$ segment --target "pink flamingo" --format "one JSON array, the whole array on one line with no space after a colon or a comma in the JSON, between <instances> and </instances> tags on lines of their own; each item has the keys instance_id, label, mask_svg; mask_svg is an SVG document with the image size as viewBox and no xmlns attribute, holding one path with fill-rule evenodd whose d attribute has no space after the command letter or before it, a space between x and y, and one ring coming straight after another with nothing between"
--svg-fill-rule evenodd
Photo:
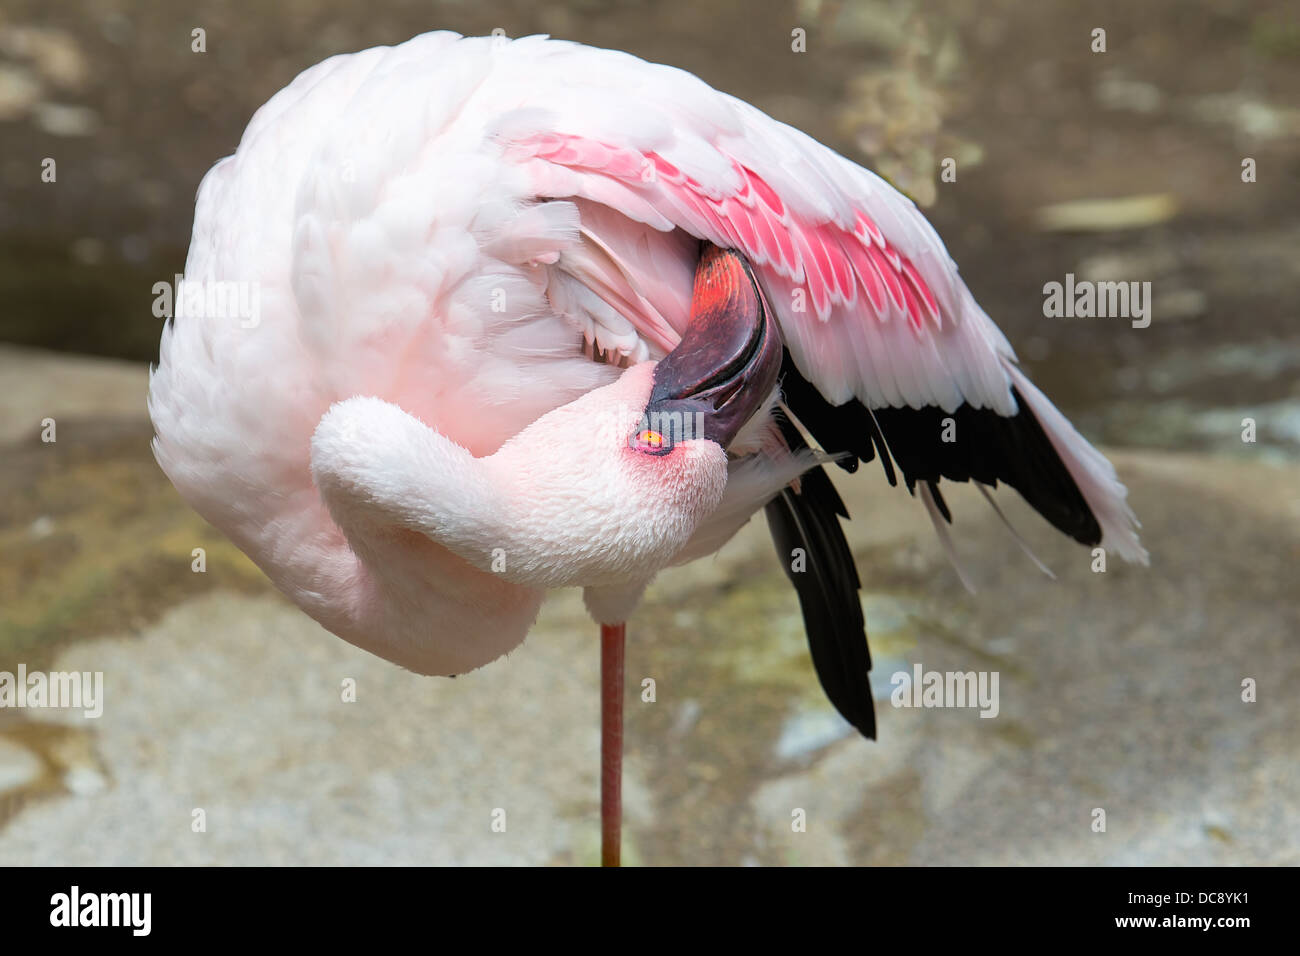
<instances>
[{"instance_id":1,"label":"pink flamingo","mask_svg":"<svg viewBox=\"0 0 1300 956\"><path fill-rule=\"evenodd\" d=\"M712 553L762 507L799 598L817 674L833 705L867 738L876 734L858 578L839 521L848 516L809 439L849 470L879 454L891 484L899 470L946 540L940 479L1010 485L1064 534L1145 562L1116 472L1018 368L1010 345L966 289L940 239L911 203L871 172L685 72L619 53L536 37L511 41L434 32L393 47L334 57L306 71L255 113L234 155L218 162L200 185L180 315L165 327L148 397L158 461L184 498L242 548L300 608L343 639L423 675L454 675L496 660L524 640L548 588L580 587L602 634L602 860L618 863L624 623L659 570ZM790 570L792 549L804 549L806 572Z\"/></svg>"}]
</instances>

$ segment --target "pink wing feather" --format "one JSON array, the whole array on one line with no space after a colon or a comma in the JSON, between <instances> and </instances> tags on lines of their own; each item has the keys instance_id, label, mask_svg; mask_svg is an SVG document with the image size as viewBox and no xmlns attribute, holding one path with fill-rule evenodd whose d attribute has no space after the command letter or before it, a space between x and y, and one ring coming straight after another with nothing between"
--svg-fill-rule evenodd
<instances>
[{"instance_id":1,"label":"pink wing feather","mask_svg":"<svg viewBox=\"0 0 1300 956\"><path fill-rule=\"evenodd\" d=\"M964 402L1011 415L1016 410L1004 361L1015 359L1009 344L970 296L940 239L911 202L874 175L793 129L696 81L732 119L719 130L685 122L663 125L660 135L633 144L615 129L570 131L562 114L529 108L505 116L494 131L507 157L525 168L538 195L557 198L579 197L608 206L630 219L663 231L680 229L693 236L743 251L759 271L797 366L835 404L857 397L872 407L937 405L951 412ZM630 112L664 110L665 103L629 105Z\"/></svg>"}]
</instances>

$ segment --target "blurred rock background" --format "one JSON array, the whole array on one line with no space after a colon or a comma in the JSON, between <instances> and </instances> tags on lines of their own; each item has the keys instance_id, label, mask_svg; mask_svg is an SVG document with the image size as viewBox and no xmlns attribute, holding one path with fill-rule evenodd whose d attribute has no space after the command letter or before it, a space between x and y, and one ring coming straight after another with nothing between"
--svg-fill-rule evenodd
<instances>
[{"instance_id":1,"label":"blurred rock background","mask_svg":"<svg viewBox=\"0 0 1300 956\"><path fill-rule=\"evenodd\" d=\"M232 151L251 112L303 68L325 57L445 27L470 34L545 32L685 67L877 170L924 205L980 301L1010 337L1031 374L1088 436L1110 446L1142 520L1153 567L1091 573L1088 553L1059 540L1008 493L1002 506L1060 579L1042 579L968 488L953 492L956 541L981 593L963 592L919 509L870 467L842 479L875 655L881 742L855 740L823 699L806 656L798 610L756 521L714 561L663 576L632 628L629 655L629 855L644 863L1300 863L1296 562L1300 555L1300 333L1294 298L1300 267L1300 16L1290 2L1118 3L796 2L288 2L272 4L6 0L0 22L0 665L105 671L106 712L97 722L56 712L0 710L0 863L339 862L591 863L597 852L597 644L575 594L558 595L521 651L457 682L418 679L333 639L276 594L247 560L185 507L152 461L143 398L159 335L151 286L182 271L196 185L211 163ZM930 669L1000 671L1002 715L889 708L889 675L918 661ZM1066 277L1152 282L1153 323L1042 317L1043 285ZM642 675L658 681L653 705L635 695ZM1241 680L1259 681L1258 703L1241 702ZM790 832L794 807L808 811L808 832ZM190 571L193 548L207 549L207 573ZM39 441L45 417L57 419L57 443ZM1108 832L1091 832L1093 808L1107 809ZM206 53L191 53L192 29L206 30ZM507 833L489 829L496 807L508 812ZM207 833L191 831L193 809L207 810ZM1258 422L1258 442L1241 441L1245 417ZM356 679L357 702L342 703L339 685ZM1243 159L1255 160L1257 182L1242 183ZM1096 27L1106 29L1106 53L1091 52ZM57 182L42 182L44 159L57 162ZM806 53L791 50L793 30L805 30Z\"/></svg>"}]
</instances>

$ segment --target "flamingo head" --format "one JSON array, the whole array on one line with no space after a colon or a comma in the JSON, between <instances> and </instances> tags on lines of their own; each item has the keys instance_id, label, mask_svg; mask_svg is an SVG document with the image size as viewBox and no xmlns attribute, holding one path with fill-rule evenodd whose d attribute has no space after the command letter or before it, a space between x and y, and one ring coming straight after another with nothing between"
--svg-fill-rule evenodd
<instances>
[{"instance_id":1,"label":"flamingo head","mask_svg":"<svg viewBox=\"0 0 1300 956\"><path fill-rule=\"evenodd\" d=\"M656 421L665 421L670 428L696 426L702 436L730 449L742 428L767 405L778 378L782 360L782 341L773 314L746 260L733 251L707 245L701 257L695 276L691 319L678 346L655 368L654 383L646 410L647 422L653 432Z\"/></svg>"}]
</instances>

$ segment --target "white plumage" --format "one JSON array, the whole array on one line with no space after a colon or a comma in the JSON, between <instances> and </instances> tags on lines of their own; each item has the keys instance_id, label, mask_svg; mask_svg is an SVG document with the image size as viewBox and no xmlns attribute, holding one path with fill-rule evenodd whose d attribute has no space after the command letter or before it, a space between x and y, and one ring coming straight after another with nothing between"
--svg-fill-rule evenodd
<instances>
[{"instance_id":1,"label":"white plumage","mask_svg":"<svg viewBox=\"0 0 1300 956\"><path fill-rule=\"evenodd\" d=\"M672 350L685 327L700 239L741 250L754 265L798 369L834 404L856 397L870 407L969 406L1014 414L1013 383L1029 403L1101 525L1105 545L1130 558L1145 558L1114 470L1016 369L1010 345L971 297L937 235L912 204L872 173L689 74L622 54L536 37L512 41L435 32L393 47L334 57L306 71L255 114L234 154L213 167L199 189L186 281L254 283L261 294L258 324L212 315L168 324L149 392L157 459L186 500L251 556L303 609L352 642L421 672L452 673L485 663L522 641L548 585L588 585L590 605L604 621L627 613L660 566L714 549L799 469L781 456L699 462L694 496L670 506L656 487L619 472L625 513L596 512L562 482L530 502L525 484L456 491L456 484L507 472L478 464L545 415L608 385L604 400L635 398L644 383L623 369ZM570 523L548 556L534 527L530 561L501 573L476 558L482 550L529 551L528 538L485 512L510 501ZM541 454L602 475L580 420L563 414L535 432L541 444L563 438L563 447L509 450L515 468ZM672 547L632 547L655 520ZM563 551L585 537L591 554Z\"/></svg>"}]
</instances>

